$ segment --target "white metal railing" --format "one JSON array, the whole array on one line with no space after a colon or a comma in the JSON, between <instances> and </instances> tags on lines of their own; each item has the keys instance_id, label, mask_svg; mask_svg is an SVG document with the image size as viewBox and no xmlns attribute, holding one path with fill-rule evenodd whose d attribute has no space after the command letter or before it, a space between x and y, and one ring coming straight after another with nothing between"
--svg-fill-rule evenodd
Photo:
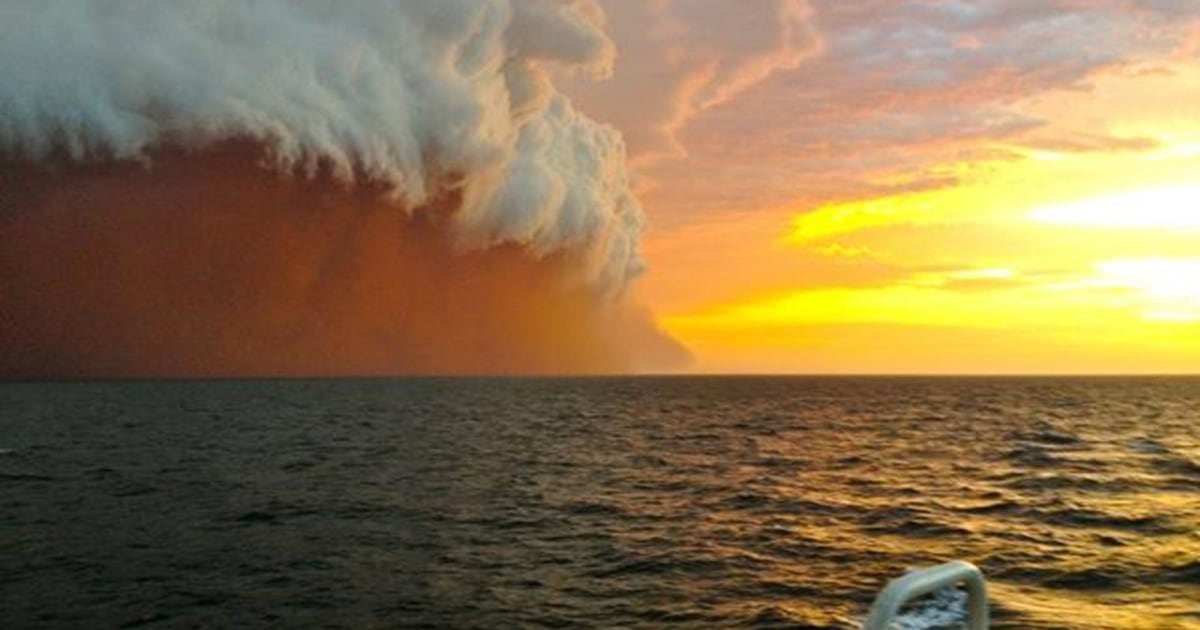
<instances>
[{"instance_id":1,"label":"white metal railing","mask_svg":"<svg viewBox=\"0 0 1200 630\"><path fill-rule=\"evenodd\" d=\"M900 609L906 602L942 588L963 584L967 589L968 630L988 630L989 618L986 582L981 571L973 564L963 561L953 561L941 565L916 571L891 581L877 596L863 630L888 630L889 626Z\"/></svg>"}]
</instances>

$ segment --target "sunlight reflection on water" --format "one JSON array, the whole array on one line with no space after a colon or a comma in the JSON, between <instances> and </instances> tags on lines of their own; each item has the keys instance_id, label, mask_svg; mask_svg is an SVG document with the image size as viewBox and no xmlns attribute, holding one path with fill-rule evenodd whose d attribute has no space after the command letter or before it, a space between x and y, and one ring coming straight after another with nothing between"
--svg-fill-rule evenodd
<instances>
[{"instance_id":1,"label":"sunlight reflection on water","mask_svg":"<svg viewBox=\"0 0 1200 630\"><path fill-rule=\"evenodd\" d=\"M88 627L96 624L389 627L741 627L848 628L863 616L878 587L907 568L959 557L978 563L992 581L997 628L1197 628L1200 613L1200 379L971 379L633 378L553 380L407 380L31 385L0 386L0 474L5 570L0 582L7 618L20 627Z\"/></svg>"}]
</instances>

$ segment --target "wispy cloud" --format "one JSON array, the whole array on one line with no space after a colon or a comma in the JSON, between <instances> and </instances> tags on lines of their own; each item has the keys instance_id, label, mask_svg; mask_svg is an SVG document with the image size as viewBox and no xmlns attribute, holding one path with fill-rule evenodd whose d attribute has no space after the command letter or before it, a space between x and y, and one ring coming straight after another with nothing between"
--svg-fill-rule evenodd
<instances>
[{"instance_id":1,"label":"wispy cloud","mask_svg":"<svg viewBox=\"0 0 1200 630\"><path fill-rule=\"evenodd\" d=\"M875 0L859 2L813 0L807 23L821 43L795 64L780 64L754 84L744 84L736 99L705 109L686 106L687 117L662 117L654 102L636 98L625 105L627 116L620 124L638 138L645 120L676 121L668 127L690 157L685 164L657 163L647 170L660 187L651 200L661 213L729 212L778 207L781 198L808 207L888 193L877 189L880 179L909 179L920 185L952 187L958 180L936 173L940 166L968 161L1027 158L1031 151L1083 152L1144 151L1155 149L1162 139L1095 127L1077 129L1030 106L1048 93L1088 93L1099 73L1146 69L1186 45L1200 12L1199 4L1099 0L1095 2L994 0L985 2L928 2L920 0ZM643 73L653 81L672 83L651 64ZM688 41L686 27L673 32L680 43ZM737 168L733 163L754 164L752 169ZM766 41L779 41L767 31Z\"/></svg>"}]
</instances>

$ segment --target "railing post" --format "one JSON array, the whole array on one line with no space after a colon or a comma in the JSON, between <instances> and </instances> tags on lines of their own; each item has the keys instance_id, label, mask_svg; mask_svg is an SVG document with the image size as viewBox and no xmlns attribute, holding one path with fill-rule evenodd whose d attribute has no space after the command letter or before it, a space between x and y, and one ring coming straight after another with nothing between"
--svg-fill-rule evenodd
<instances>
[{"instance_id":1,"label":"railing post","mask_svg":"<svg viewBox=\"0 0 1200 630\"><path fill-rule=\"evenodd\" d=\"M887 630L894 617L906 602L941 588L961 584L966 586L968 597L968 630L987 630L989 626L989 615L986 583L981 571L975 565L962 561L953 561L938 566L917 571L891 581L877 597L863 630Z\"/></svg>"}]
</instances>

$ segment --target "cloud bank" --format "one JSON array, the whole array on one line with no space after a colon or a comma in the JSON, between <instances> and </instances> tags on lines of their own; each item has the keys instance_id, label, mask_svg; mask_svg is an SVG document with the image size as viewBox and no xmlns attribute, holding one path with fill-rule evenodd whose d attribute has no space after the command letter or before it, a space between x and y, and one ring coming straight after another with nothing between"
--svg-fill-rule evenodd
<instances>
[{"instance_id":1,"label":"cloud bank","mask_svg":"<svg viewBox=\"0 0 1200 630\"><path fill-rule=\"evenodd\" d=\"M608 326L601 296L618 296L643 267L637 250L644 216L629 187L621 135L579 114L550 81L550 70L599 77L610 72L615 54L599 7L587 0L415 0L404 2L332 3L321 0L264 0L256 2L49 1L0 4L0 280L0 339L13 351L2 370L10 375L176 375L619 370L631 367L625 332Z\"/></svg>"},{"instance_id":2,"label":"cloud bank","mask_svg":"<svg viewBox=\"0 0 1200 630\"><path fill-rule=\"evenodd\" d=\"M313 0L214 3L50 0L0 6L0 143L9 157L42 160L59 153L72 160L144 160L155 146L170 142L193 149L236 138L250 138L266 147L268 161L282 173L328 168L340 182L378 184L400 205L413 209L452 189L461 194L460 227L480 243L514 242L544 253L581 245L591 249L597 277L607 283L621 284L640 268L636 250L643 215L625 183L624 149L618 133L580 116L549 82L545 69L554 64L579 72L605 74L613 61L613 46L601 30L597 9L586 2L550 0L437 0L345 4Z\"/></svg>"}]
</instances>

